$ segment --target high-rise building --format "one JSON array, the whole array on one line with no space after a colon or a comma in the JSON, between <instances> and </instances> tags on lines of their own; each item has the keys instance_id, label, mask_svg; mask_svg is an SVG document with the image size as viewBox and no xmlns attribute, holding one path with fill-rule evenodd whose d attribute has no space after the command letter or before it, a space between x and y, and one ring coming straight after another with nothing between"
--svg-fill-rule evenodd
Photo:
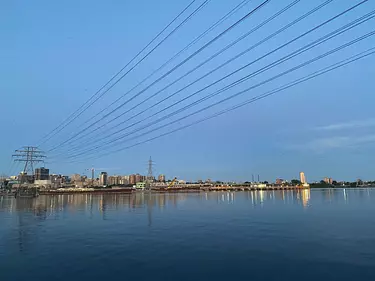
<instances>
[{"instance_id":1,"label":"high-rise building","mask_svg":"<svg viewBox=\"0 0 375 281\"><path fill-rule=\"evenodd\" d=\"M332 184L333 182L332 178L325 177L323 181L328 184Z\"/></svg>"},{"instance_id":2,"label":"high-rise building","mask_svg":"<svg viewBox=\"0 0 375 281\"><path fill-rule=\"evenodd\" d=\"M120 177L120 179L119 184L124 185L130 184L129 183L129 176L124 176Z\"/></svg>"},{"instance_id":3,"label":"high-rise building","mask_svg":"<svg viewBox=\"0 0 375 281\"><path fill-rule=\"evenodd\" d=\"M141 174L136 174L135 177L135 181L136 183L141 182L145 181L144 180L144 176L140 175Z\"/></svg>"},{"instance_id":4,"label":"high-rise building","mask_svg":"<svg viewBox=\"0 0 375 281\"><path fill-rule=\"evenodd\" d=\"M136 184L136 175L133 174L129 176L129 184L134 184L132 185Z\"/></svg>"},{"instance_id":5,"label":"high-rise building","mask_svg":"<svg viewBox=\"0 0 375 281\"><path fill-rule=\"evenodd\" d=\"M300 181L302 184L306 184L307 183L306 180L304 172L300 172Z\"/></svg>"},{"instance_id":6,"label":"high-rise building","mask_svg":"<svg viewBox=\"0 0 375 281\"><path fill-rule=\"evenodd\" d=\"M109 176L108 179L108 185L119 185L121 180L121 176L117 176L115 175L113 176Z\"/></svg>"},{"instance_id":7,"label":"high-rise building","mask_svg":"<svg viewBox=\"0 0 375 281\"><path fill-rule=\"evenodd\" d=\"M43 167L35 169L35 180L48 180L49 178L49 169L47 169Z\"/></svg>"},{"instance_id":8,"label":"high-rise building","mask_svg":"<svg viewBox=\"0 0 375 281\"><path fill-rule=\"evenodd\" d=\"M108 176L106 172L101 172L99 180L99 184L102 186L104 186L108 184Z\"/></svg>"},{"instance_id":9,"label":"high-rise building","mask_svg":"<svg viewBox=\"0 0 375 281\"><path fill-rule=\"evenodd\" d=\"M165 182L165 175L161 174L158 176L158 181L161 182Z\"/></svg>"},{"instance_id":10,"label":"high-rise building","mask_svg":"<svg viewBox=\"0 0 375 281\"><path fill-rule=\"evenodd\" d=\"M82 182L82 178L81 175L77 174L73 174L71 177L71 182L73 183L78 182Z\"/></svg>"}]
</instances>

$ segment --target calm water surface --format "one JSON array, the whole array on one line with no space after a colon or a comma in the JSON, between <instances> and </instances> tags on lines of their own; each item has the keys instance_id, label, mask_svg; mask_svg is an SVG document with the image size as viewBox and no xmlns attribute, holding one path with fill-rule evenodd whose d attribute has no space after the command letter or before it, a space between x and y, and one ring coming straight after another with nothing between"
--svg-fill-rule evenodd
<instances>
[{"instance_id":1,"label":"calm water surface","mask_svg":"<svg viewBox=\"0 0 375 281\"><path fill-rule=\"evenodd\" d=\"M256 192L240 192L236 193L218 192L194 194L156 194L140 193L129 195L76 195L42 196L36 199L19 199L0 197L0 280L63 280L67 281L82 280L295 280L375 280L375 189L337 189L331 190Z\"/></svg>"}]
</instances>

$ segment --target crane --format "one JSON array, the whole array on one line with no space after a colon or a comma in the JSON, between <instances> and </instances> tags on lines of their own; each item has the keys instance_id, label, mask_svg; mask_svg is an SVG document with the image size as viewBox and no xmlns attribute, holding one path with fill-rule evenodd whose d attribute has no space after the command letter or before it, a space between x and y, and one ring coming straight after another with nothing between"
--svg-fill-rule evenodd
<instances>
[{"instance_id":1,"label":"crane","mask_svg":"<svg viewBox=\"0 0 375 281\"><path fill-rule=\"evenodd\" d=\"M175 183L177 181L177 177L175 177L172 181L170 184L169 182L169 186L168 184L167 188L171 188Z\"/></svg>"}]
</instances>

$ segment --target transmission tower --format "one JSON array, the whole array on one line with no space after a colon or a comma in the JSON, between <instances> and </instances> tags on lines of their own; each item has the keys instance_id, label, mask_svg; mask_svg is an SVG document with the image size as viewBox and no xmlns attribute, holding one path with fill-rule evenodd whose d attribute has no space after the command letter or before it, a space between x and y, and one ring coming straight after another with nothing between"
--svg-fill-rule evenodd
<instances>
[{"instance_id":1,"label":"transmission tower","mask_svg":"<svg viewBox=\"0 0 375 281\"><path fill-rule=\"evenodd\" d=\"M14 161L17 162L25 162L23 172L21 176L20 182L21 184L25 182L26 182L26 180L25 175L29 172L31 172L30 175L34 176L34 165L35 163L44 162L44 158L46 157L42 151L38 150L38 147L26 146L22 148L24 149L19 150L15 150L15 154L11 155L15 158Z\"/></svg>"},{"instance_id":2,"label":"transmission tower","mask_svg":"<svg viewBox=\"0 0 375 281\"><path fill-rule=\"evenodd\" d=\"M148 171L146 183L147 186L146 186L150 191L151 187L151 181L152 183L154 178L153 175L153 165L154 165L152 160L151 155L148 162Z\"/></svg>"}]
</instances>

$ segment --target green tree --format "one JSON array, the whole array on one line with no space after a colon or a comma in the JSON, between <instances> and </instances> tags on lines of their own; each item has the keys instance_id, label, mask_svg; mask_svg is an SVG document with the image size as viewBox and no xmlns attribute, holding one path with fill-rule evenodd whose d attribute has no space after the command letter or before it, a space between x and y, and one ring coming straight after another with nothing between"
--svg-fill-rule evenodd
<instances>
[{"instance_id":1,"label":"green tree","mask_svg":"<svg viewBox=\"0 0 375 281\"><path fill-rule=\"evenodd\" d=\"M302 182L296 179L292 179L291 182L292 185L300 185L301 183Z\"/></svg>"}]
</instances>

